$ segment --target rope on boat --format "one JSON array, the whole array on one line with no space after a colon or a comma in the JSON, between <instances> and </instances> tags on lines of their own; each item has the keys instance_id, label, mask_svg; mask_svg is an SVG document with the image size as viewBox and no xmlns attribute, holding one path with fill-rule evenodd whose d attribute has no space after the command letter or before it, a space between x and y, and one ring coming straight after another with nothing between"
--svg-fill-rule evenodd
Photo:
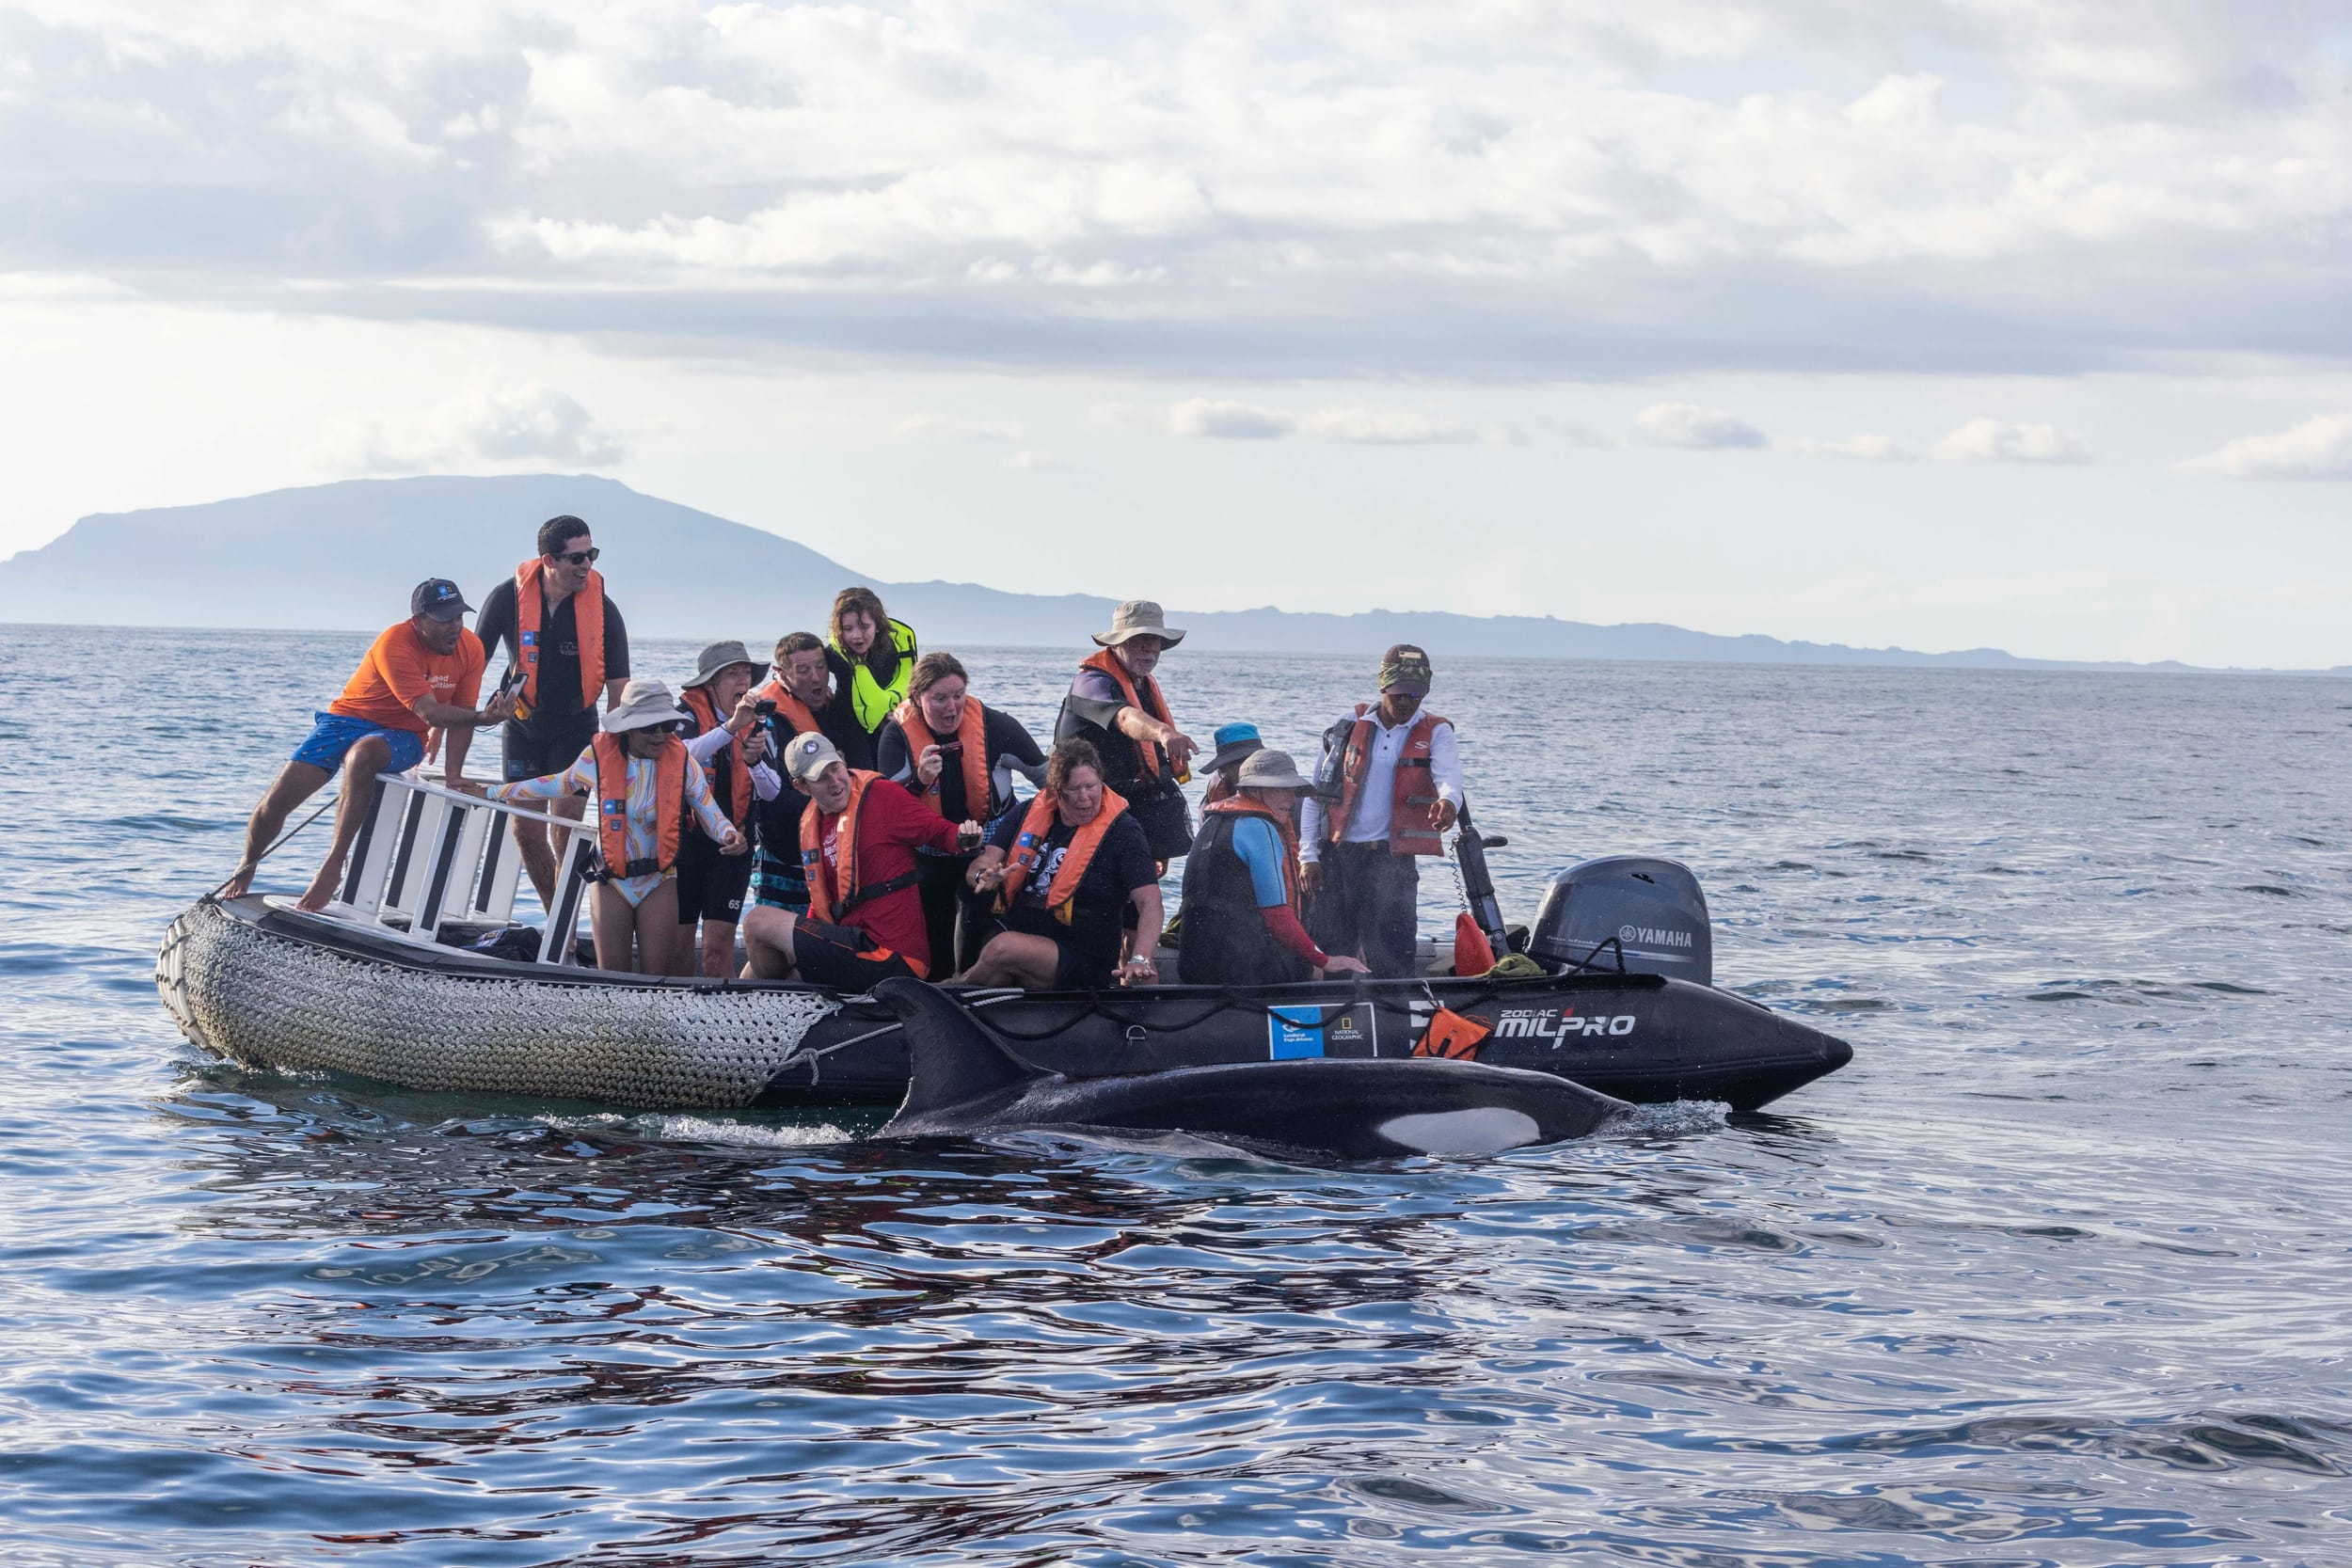
<instances>
[{"instance_id":1,"label":"rope on boat","mask_svg":"<svg viewBox=\"0 0 2352 1568\"><path fill-rule=\"evenodd\" d=\"M338 794L324 801L297 825L281 835L254 860L253 864L256 869L274 853L339 802L342 797ZM242 864L238 870L201 896L199 902L207 902L216 898L219 895L243 870Z\"/></svg>"}]
</instances>

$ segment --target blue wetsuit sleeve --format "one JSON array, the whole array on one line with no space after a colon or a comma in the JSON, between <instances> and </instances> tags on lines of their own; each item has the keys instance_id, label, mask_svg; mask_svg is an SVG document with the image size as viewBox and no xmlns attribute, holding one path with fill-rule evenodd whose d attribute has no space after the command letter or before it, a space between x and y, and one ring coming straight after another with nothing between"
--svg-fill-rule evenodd
<instances>
[{"instance_id":1,"label":"blue wetsuit sleeve","mask_svg":"<svg viewBox=\"0 0 2352 1568\"><path fill-rule=\"evenodd\" d=\"M1233 849L1250 872L1254 895L1260 908L1287 906L1288 900L1282 866L1283 848L1274 825L1250 816L1236 823L1232 841Z\"/></svg>"}]
</instances>

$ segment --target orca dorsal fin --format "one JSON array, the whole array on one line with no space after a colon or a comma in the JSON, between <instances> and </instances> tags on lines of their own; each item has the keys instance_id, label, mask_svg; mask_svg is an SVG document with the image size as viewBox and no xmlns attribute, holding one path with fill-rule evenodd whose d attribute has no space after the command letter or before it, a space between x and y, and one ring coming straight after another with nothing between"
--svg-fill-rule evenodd
<instances>
[{"instance_id":1,"label":"orca dorsal fin","mask_svg":"<svg viewBox=\"0 0 2352 1568\"><path fill-rule=\"evenodd\" d=\"M879 982L872 993L898 1016L909 1049L911 1069L908 1090L893 1120L905 1120L1024 1085L1052 1075L1023 1059L964 1005L938 988L910 977L897 976Z\"/></svg>"}]
</instances>

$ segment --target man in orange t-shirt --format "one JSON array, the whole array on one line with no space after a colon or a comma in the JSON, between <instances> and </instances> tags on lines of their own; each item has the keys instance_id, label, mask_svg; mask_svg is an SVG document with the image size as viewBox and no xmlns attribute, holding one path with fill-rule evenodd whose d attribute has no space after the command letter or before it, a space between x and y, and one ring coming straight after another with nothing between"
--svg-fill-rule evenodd
<instances>
[{"instance_id":1,"label":"man in orange t-shirt","mask_svg":"<svg viewBox=\"0 0 2352 1568\"><path fill-rule=\"evenodd\" d=\"M512 713L512 699L501 694L485 707L475 708L485 659L480 640L460 623L470 608L449 579L435 578L419 585L412 594L411 617L381 632L339 696L321 713L310 737L293 753L249 819L243 860L222 893L233 898L247 891L260 859L293 811L342 769L346 775L332 846L298 906L322 911L332 897L349 850L373 795L369 786L380 773L407 771L421 762L429 730L447 731L444 768L449 787L473 792L462 775L473 728L503 722Z\"/></svg>"}]
</instances>

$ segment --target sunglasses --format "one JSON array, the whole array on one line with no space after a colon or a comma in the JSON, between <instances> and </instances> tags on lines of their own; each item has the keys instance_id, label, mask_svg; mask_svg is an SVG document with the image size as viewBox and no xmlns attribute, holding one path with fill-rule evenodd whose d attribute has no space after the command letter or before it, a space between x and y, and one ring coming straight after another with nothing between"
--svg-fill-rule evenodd
<instances>
[{"instance_id":1,"label":"sunglasses","mask_svg":"<svg viewBox=\"0 0 2352 1568\"><path fill-rule=\"evenodd\" d=\"M566 564L575 566L593 562L599 559L601 553L600 548L592 547L586 550L557 554L553 559Z\"/></svg>"}]
</instances>

